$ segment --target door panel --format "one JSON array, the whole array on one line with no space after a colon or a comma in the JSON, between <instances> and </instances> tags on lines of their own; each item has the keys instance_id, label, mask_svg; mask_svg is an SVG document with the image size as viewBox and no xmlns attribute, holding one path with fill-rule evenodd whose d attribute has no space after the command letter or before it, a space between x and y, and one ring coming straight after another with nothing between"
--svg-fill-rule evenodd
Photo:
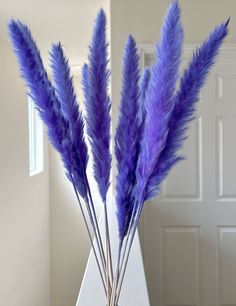
<instances>
[{"instance_id":1,"label":"door panel","mask_svg":"<svg viewBox=\"0 0 236 306\"><path fill-rule=\"evenodd\" d=\"M192 226L185 227L177 226L163 226L161 229L161 267L163 283L163 300L165 305L197 305L199 297L199 250L200 228ZM181 274L181 282L179 277Z\"/></svg>"},{"instance_id":2,"label":"door panel","mask_svg":"<svg viewBox=\"0 0 236 306\"><path fill-rule=\"evenodd\" d=\"M201 117L199 117L192 123L192 127L187 140L186 141L184 151L183 153L186 158L186 160L182 163L177 164L176 166L165 181L162 186L162 199L166 201L173 201L171 202L190 200L201 200L201 189L202 156L201 152L202 148L202 124ZM178 184L175 183L178 179Z\"/></svg>"},{"instance_id":3,"label":"door panel","mask_svg":"<svg viewBox=\"0 0 236 306\"><path fill-rule=\"evenodd\" d=\"M224 46L202 92L197 111L197 118L191 125L188 138L182 151L187 158L174 168L162 186L160 195L146 204L141 222L140 230L144 260L148 283L151 305L156 306L236 306L236 168L236 48L229 46ZM154 51L150 46L141 46L141 63L143 67L152 63ZM193 46L184 47L183 69L191 57Z\"/></svg>"}]
</instances>

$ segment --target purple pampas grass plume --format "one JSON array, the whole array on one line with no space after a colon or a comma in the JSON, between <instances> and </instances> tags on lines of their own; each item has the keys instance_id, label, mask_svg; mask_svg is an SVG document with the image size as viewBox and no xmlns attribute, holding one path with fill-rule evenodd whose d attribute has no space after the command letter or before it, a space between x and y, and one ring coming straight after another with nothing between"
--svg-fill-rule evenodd
<instances>
[{"instance_id":1,"label":"purple pampas grass plume","mask_svg":"<svg viewBox=\"0 0 236 306\"><path fill-rule=\"evenodd\" d=\"M53 87L48 79L47 74L43 66L42 60L38 49L32 38L30 31L24 24L19 21L12 20L9 24L9 32L13 47L18 59L22 76L26 82L28 89L28 94L31 96L35 103L44 122L48 125L48 129L50 140L58 151L62 153L62 142L65 135L67 126L60 113L60 105L55 95Z\"/></svg>"},{"instance_id":2,"label":"purple pampas grass plume","mask_svg":"<svg viewBox=\"0 0 236 306\"><path fill-rule=\"evenodd\" d=\"M88 77L88 66L85 62L85 64L83 64L82 71L82 85L83 93L85 101L88 101L89 95Z\"/></svg>"},{"instance_id":3,"label":"purple pampas grass plume","mask_svg":"<svg viewBox=\"0 0 236 306\"><path fill-rule=\"evenodd\" d=\"M159 162L157 164L149 181L147 190L146 199L154 196L158 191L158 187L160 183L166 176L171 168L179 161L183 159L183 157L178 155L177 151L181 148L186 137L189 122L194 119L194 115L199 95L200 90L202 87L218 53L220 47L228 33L228 29L227 28L229 20L227 22L220 25L212 32L208 38L194 54L191 62L185 71L181 80L179 89L174 99L175 105L169 123L169 131L166 142L166 145L161 154Z\"/></svg>"},{"instance_id":4,"label":"purple pampas grass plume","mask_svg":"<svg viewBox=\"0 0 236 306\"><path fill-rule=\"evenodd\" d=\"M104 11L100 10L97 17L90 50L87 78L87 93L85 98L87 130L89 136L94 162L93 166L94 168L94 174L103 202L106 203L106 196L110 181L111 156L110 151L110 121L111 123L110 112L111 106L110 99L108 95L108 85L110 73L108 67L108 55L107 49L108 45L106 41L106 19Z\"/></svg>"},{"instance_id":5,"label":"purple pampas grass plume","mask_svg":"<svg viewBox=\"0 0 236 306\"><path fill-rule=\"evenodd\" d=\"M135 172L139 149L140 132L139 111L139 57L137 53L137 48L136 43L133 37L129 36L126 46L123 64L123 83L121 97L120 115L115 137L115 151L117 162L118 174L117 178L116 193L117 213L120 239L122 241L127 233L133 209L134 199L132 191L136 181Z\"/></svg>"},{"instance_id":6,"label":"purple pampas grass plume","mask_svg":"<svg viewBox=\"0 0 236 306\"><path fill-rule=\"evenodd\" d=\"M147 110L140 154L136 173L137 181L136 191L135 194L139 202L144 201L146 186L164 147L168 133L168 123L174 106L173 99L178 73L182 48L183 33L180 21L180 10L177 1L173 1L169 8L162 30L160 42L157 47L157 52L156 61L152 69L150 82L146 98L146 106Z\"/></svg>"},{"instance_id":7,"label":"purple pampas grass plume","mask_svg":"<svg viewBox=\"0 0 236 306\"><path fill-rule=\"evenodd\" d=\"M88 155L87 148L84 138L84 124L82 114L79 108L74 89L72 76L71 75L68 61L64 55L63 50L61 44L55 44L52 46L51 57L51 67L53 72L53 76L56 93L61 106L61 110L63 115L68 122L70 134L71 144L73 148L74 153L74 157L76 161L74 164L75 168L73 172L76 176L75 178L74 176L76 187L80 181L86 182L86 168L88 159Z\"/></svg>"},{"instance_id":8,"label":"purple pampas grass plume","mask_svg":"<svg viewBox=\"0 0 236 306\"><path fill-rule=\"evenodd\" d=\"M150 81L151 76L150 69L146 67L143 72L141 82L140 87L139 110L139 114L141 125L142 125L141 129L142 131L143 127L146 115L146 96L148 89L148 88Z\"/></svg>"},{"instance_id":9,"label":"purple pampas grass plume","mask_svg":"<svg viewBox=\"0 0 236 306\"><path fill-rule=\"evenodd\" d=\"M19 62L21 73L25 81L28 88L28 93L33 99L41 117L48 129L49 138L51 142L60 154L66 169L68 172L68 179L71 175L76 177L78 174L73 172L75 162L74 155L74 151L72 147L69 132L69 124L62 114L60 103L55 95L55 91L49 80L43 65L39 51L35 43L27 26L20 22L12 20L9 24L9 32L12 43ZM77 181L77 187L82 196L86 194L86 189L82 181Z\"/></svg>"},{"instance_id":10,"label":"purple pampas grass plume","mask_svg":"<svg viewBox=\"0 0 236 306\"><path fill-rule=\"evenodd\" d=\"M29 28L20 22L12 20L9 24L9 32L12 44L19 62L21 74L26 82L29 96L31 96L35 103L43 120L48 126L48 130L51 141L57 150L61 152L62 148L61 145L65 132L64 124L61 124L60 105L56 97L43 65L41 57L38 48L33 40ZM58 127L54 126L58 123Z\"/></svg>"},{"instance_id":11,"label":"purple pampas grass plume","mask_svg":"<svg viewBox=\"0 0 236 306\"><path fill-rule=\"evenodd\" d=\"M150 70L150 69L146 67L143 72L141 83L140 90L140 99L141 101L145 101L146 97L146 96L148 89L149 84L151 75ZM143 104L145 104L144 102ZM146 110L146 107L145 108Z\"/></svg>"}]
</instances>

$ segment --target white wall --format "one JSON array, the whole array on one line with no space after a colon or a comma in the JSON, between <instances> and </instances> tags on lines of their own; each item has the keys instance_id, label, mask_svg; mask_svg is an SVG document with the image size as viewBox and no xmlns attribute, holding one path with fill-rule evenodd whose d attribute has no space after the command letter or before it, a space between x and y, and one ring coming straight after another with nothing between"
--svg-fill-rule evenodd
<instances>
[{"instance_id":1,"label":"white wall","mask_svg":"<svg viewBox=\"0 0 236 306\"><path fill-rule=\"evenodd\" d=\"M113 111L113 124L115 125L117 119L121 78L121 74L123 50L128 34L132 34L136 39L138 43L153 43L158 40L159 36L160 27L162 23L165 12L170 2L169 0L147 0L143 1L131 0L111 0L111 45L112 67L112 89ZM179 0L182 10L182 16L185 33L185 43L199 43L205 38L215 25L231 16L230 27L230 34L225 42L232 43L236 43L236 4L235 0L229 0L225 1L217 0ZM156 294L156 282L152 277L152 267L148 266L146 270L151 303L152 306L157 305ZM154 244L149 247L155 248L155 238Z\"/></svg>"},{"instance_id":2,"label":"white wall","mask_svg":"<svg viewBox=\"0 0 236 306\"><path fill-rule=\"evenodd\" d=\"M49 199L48 176L47 153L47 145L45 148L45 167L45 171L41 174L34 177L29 177L28 148L28 129L27 106L27 99L23 82L20 78L15 58L8 42L0 39L0 103L1 107L0 116L0 276L0 305L23 306L50 306L49 256Z\"/></svg>"},{"instance_id":3,"label":"white wall","mask_svg":"<svg viewBox=\"0 0 236 306\"><path fill-rule=\"evenodd\" d=\"M51 232L51 306L75 305L80 286L82 279L90 248L88 239L78 205L76 201L72 187L66 178L58 155L54 150L50 150L50 192L51 214L50 222Z\"/></svg>"}]
</instances>

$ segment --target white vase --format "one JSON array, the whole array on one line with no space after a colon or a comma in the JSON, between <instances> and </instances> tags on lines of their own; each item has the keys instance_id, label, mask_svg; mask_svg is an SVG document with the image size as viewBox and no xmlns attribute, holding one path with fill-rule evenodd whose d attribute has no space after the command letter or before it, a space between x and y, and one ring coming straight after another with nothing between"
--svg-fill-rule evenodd
<instances>
[{"instance_id":1,"label":"white vase","mask_svg":"<svg viewBox=\"0 0 236 306\"><path fill-rule=\"evenodd\" d=\"M126 273L122 288L119 302L119 306L150 306L147 290L146 282L141 251L139 238L137 233L136 233L131 251ZM106 300L105 295L93 252L91 250L88 260L84 276L78 298L76 306L95 306L106 305ZM110 205L109 210L109 223L111 236L112 252L113 254L117 254L118 245L117 232L118 234L116 217L114 209L115 205ZM103 229L104 219L102 214L99 223L102 224L101 229ZM101 231L103 238L104 236L104 230ZM113 258L114 263L117 258Z\"/></svg>"}]
</instances>

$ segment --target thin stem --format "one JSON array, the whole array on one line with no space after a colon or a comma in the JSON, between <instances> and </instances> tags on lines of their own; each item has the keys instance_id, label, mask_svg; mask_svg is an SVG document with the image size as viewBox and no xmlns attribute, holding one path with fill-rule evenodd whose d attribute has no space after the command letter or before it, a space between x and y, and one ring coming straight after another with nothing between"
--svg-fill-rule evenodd
<instances>
[{"instance_id":1,"label":"thin stem","mask_svg":"<svg viewBox=\"0 0 236 306\"><path fill-rule=\"evenodd\" d=\"M136 209L136 203L135 201L133 208L131 217L129 226L125 241L123 253L121 261L121 267L120 269L122 270L124 263L125 256L127 248L130 235L130 234L132 227L135 215Z\"/></svg>"},{"instance_id":2,"label":"thin stem","mask_svg":"<svg viewBox=\"0 0 236 306\"><path fill-rule=\"evenodd\" d=\"M85 173L86 182L88 190L88 194L92 210L93 216L94 218L96 231L98 236L98 240L100 245L104 266L106 266L106 263L104 249L103 244L99 227L96 213L95 208L93 201L91 192L89 183L88 182L87 176Z\"/></svg>"},{"instance_id":3,"label":"thin stem","mask_svg":"<svg viewBox=\"0 0 236 306\"><path fill-rule=\"evenodd\" d=\"M123 243L124 242L120 241L119 245L117 261L116 266L116 270L114 279L112 289L111 301L110 306L115 306L116 298L116 293L117 293L116 291L118 283L119 276L120 272L120 265L121 255Z\"/></svg>"},{"instance_id":4,"label":"thin stem","mask_svg":"<svg viewBox=\"0 0 236 306\"><path fill-rule=\"evenodd\" d=\"M113 264L112 260L111 247L110 234L108 218L107 204L105 201L104 205L105 219L106 236L107 241L106 242L107 244L108 256L107 260L109 260L109 265L111 276L111 281L113 282L114 275L113 274Z\"/></svg>"},{"instance_id":5,"label":"thin stem","mask_svg":"<svg viewBox=\"0 0 236 306\"><path fill-rule=\"evenodd\" d=\"M108 263L107 261L106 270L106 280L107 292L106 296L107 300L107 305L111 304L110 303L110 298L111 296L109 284L109 270Z\"/></svg>"},{"instance_id":6,"label":"thin stem","mask_svg":"<svg viewBox=\"0 0 236 306\"><path fill-rule=\"evenodd\" d=\"M92 214L91 209L87 196L86 197L84 200L86 204L86 206L90 220L91 224L93 228L95 238L97 245L101 260L103 268L104 274L105 275L106 275L105 268L106 264L105 263L105 259L102 252L100 243L97 232L96 223L94 222L94 218ZM95 216L96 218L96 215Z\"/></svg>"},{"instance_id":7,"label":"thin stem","mask_svg":"<svg viewBox=\"0 0 236 306\"><path fill-rule=\"evenodd\" d=\"M134 222L135 220L133 227L133 232L132 230L131 238L127 253L126 258L124 263L124 267L122 272L121 273L121 277L120 282L118 285L118 289L116 302L118 303L118 302L120 295L121 290L124 279L125 274L129 258L129 257L133 242L137 228L140 218L144 202L139 202L137 213L134 215L138 216L135 218L134 216Z\"/></svg>"},{"instance_id":8,"label":"thin stem","mask_svg":"<svg viewBox=\"0 0 236 306\"><path fill-rule=\"evenodd\" d=\"M103 267L105 275L106 273L105 271L106 267L106 263L103 251L102 250L100 242L99 237L96 226L94 220L93 221L94 223L91 222L93 227L94 233L96 239L97 245L99 252L101 260ZM91 216L91 218L93 218L91 210L89 201L88 200L87 198L85 201L86 202L86 206L90 212Z\"/></svg>"},{"instance_id":9,"label":"thin stem","mask_svg":"<svg viewBox=\"0 0 236 306\"><path fill-rule=\"evenodd\" d=\"M97 253L95 249L93 240L92 235L89 228L87 220L85 215L84 210L82 205L76 188L71 174L70 173L71 180L74 190L82 215L86 227L87 233L88 233L91 244L94 254L95 258L99 271L103 285L105 292L106 295L107 293L107 292L105 284L104 278L100 264L99 260L98 259Z\"/></svg>"},{"instance_id":10,"label":"thin stem","mask_svg":"<svg viewBox=\"0 0 236 306\"><path fill-rule=\"evenodd\" d=\"M106 203L104 203L105 219L105 223L106 241L106 273L107 291L107 305L111 304L110 303L111 291L109 285L109 277L110 267L109 250L109 243L108 238L109 232L107 226L107 216Z\"/></svg>"},{"instance_id":11,"label":"thin stem","mask_svg":"<svg viewBox=\"0 0 236 306\"><path fill-rule=\"evenodd\" d=\"M105 272L105 274L107 277L107 296L109 296L109 293L111 289L111 284L109 274L107 275L107 263L105 257L104 249L102 240L100 230L98 223L97 217L94 204L93 201L90 187L87 176L86 172L85 174L85 177L88 190L88 194L94 218L95 224L95 230L97 237L98 243L99 241L100 248L99 248Z\"/></svg>"},{"instance_id":12,"label":"thin stem","mask_svg":"<svg viewBox=\"0 0 236 306\"><path fill-rule=\"evenodd\" d=\"M84 199L84 202L85 200L87 210L90 220L93 230L96 242L100 257L103 269L104 275L106 275L106 271L105 268L106 264L105 263L105 259L103 255L104 254L101 249L100 242L98 237L96 225L97 223L95 221L96 221L96 215L93 217L90 205L88 199L87 195ZM90 188L89 184L88 184L86 172L84 173L88 190L91 190L88 188ZM95 218L95 220L94 222L94 218ZM73 181L73 176L72 179ZM98 230L99 232L99 229Z\"/></svg>"}]
</instances>

